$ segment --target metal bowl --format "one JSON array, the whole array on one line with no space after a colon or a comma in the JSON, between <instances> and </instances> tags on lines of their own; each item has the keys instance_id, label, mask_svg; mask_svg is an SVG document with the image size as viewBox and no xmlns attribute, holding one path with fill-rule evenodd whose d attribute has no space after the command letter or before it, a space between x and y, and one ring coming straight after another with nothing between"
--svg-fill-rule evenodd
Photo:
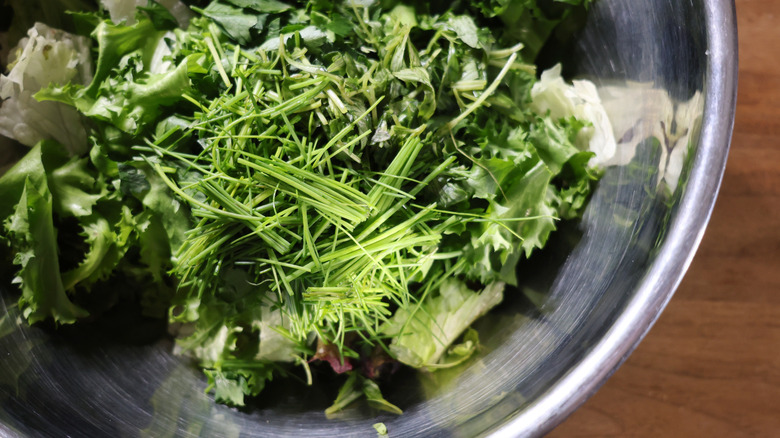
<instances>
[{"instance_id":1,"label":"metal bowl","mask_svg":"<svg viewBox=\"0 0 780 438\"><path fill-rule=\"evenodd\" d=\"M508 297L504 306L477 323L485 348L459 370L398 376L386 396L406 411L399 417L354 408L328 420L323 411L330 401L330 388L309 390L301 384L273 382L256 405L241 411L218 405L204 392L204 380L196 369L171 353L172 345L160 323L118 316L86 327L30 328L21 322L6 291L0 311L0 436L124 436L317 437L374 435L373 423L384 422L391 436L529 436L548 432L584 401L611 375L647 332L673 294L687 268L708 222L725 166L734 117L737 69L735 10L732 0L687 0L660 2L653 0L597 0L576 46L566 51L569 72L596 82L620 142L618 156L603 178L580 224L564 224L548 249L523 266L523 290Z\"/></svg>"}]
</instances>

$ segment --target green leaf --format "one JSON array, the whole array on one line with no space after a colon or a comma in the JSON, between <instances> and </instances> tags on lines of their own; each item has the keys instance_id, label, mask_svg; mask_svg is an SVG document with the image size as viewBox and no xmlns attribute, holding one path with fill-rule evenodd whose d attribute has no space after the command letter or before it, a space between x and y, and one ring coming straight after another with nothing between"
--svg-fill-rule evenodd
<instances>
[{"instance_id":1,"label":"green leaf","mask_svg":"<svg viewBox=\"0 0 780 438\"><path fill-rule=\"evenodd\" d=\"M148 192L151 187L144 172L133 165L128 163L119 163L118 167L120 182L120 191L126 195L141 195L144 193Z\"/></svg>"},{"instance_id":2,"label":"green leaf","mask_svg":"<svg viewBox=\"0 0 780 438\"><path fill-rule=\"evenodd\" d=\"M490 284L483 290L479 292L472 291L466 284L458 280L450 278L443 283L437 294L428 296L416 309L399 309L382 328L382 332L391 337L390 351L399 361L415 368L436 367L449 346L477 319L499 303L503 298L504 283L499 282Z\"/></svg>"},{"instance_id":3,"label":"green leaf","mask_svg":"<svg viewBox=\"0 0 780 438\"><path fill-rule=\"evenodd\" d=\"M135 133L162 113L163 107L171 105L181 100L183 95L190 87L188 72L188 63L185 59L173 70L157 75L151 75L142 82L120 84L118 88L110 90L117 94L106 98L100 97L86 113L88 115L103 117L113 122L114 125L128 133Z\"/></svg>"},{"instance_id":4,"label":"green leaf","mask_svg":"<svg viewBox=\"0 0 780 438\"><path fill-rule=\"evenodd\" d=\"M123 56L145 46L150 39L158 39L159 35L150 19L142 19L132 26L115 25L109 21L102 21L93 32L93 37L97 39L99 47L98 58L92 82L85 90L86 96L95 98L103 81L109 77L111 70L116 67Z\"/></svg>"},{"instance_id":5,"label":"green leaf","mask_svg":"<svg viewBox=\"0 0 780 438\"><path fill-rule=\"evenodd\" d=\"M241 44L248 44L252 38L251 30L257 25L258 21L257 16L253 13L247 13L241 8L228 5L222 3L217 0L214 0L204 9L200 11L203 15L212 19L232 39Z\"/></svg>"},{"instance_id":6,"label":"green leaf","mask_svg":"<svg viewBox=\"0 0 780 438\"><path fill-rule=\"evenodd\" d=\"M363 378L363 393L370 406L380 410L392 413L400 416L403 412L400 408L389 402L384 398L378 385L372 380Z\"/></svg>"},{"instance_id":7,"label":"green leaf","mask_svg":"<svg viewBox=\"0 0 780 438\"><path fill-rule=\"evenodd\" d=\"M189 68L190 58L186 58L174 69L164 73L152 75L146 75L140 80L133 82L124 78L118 79L112 78L99 86L100 92L94 100L81 90L73 86L53 87L42 90L35 95L38 99L64 102L75 106L87 116L111 123L122 131L131 134L137 133L161 114L166 106L172 105L182 100L182 95L190 89Z\"/></svg>"},{"instance_id":8,"label":"green leaf","mask_svg":"<svg viewBox=\"0 0 780 438\"><path fill-rule=\"evenodd\" d=\"M150 215L148 222L139 224L139 240L141 260L146 266L153 279L159 283L163 283L166 278L166 273L171 267L171 247L169 240L168 233L158 216Z\"/></svg>"},{"instance_id":9,"label":"green leaf","mask_svg":"<svg viewBox=\"0 0 780 438\"><path fill-rule=\"evenodd\" d=\"M292 9L292 6L277 0L224 0L238 7L249 8L261 13L281 13Z\"/></svg>"},{"instance_id":10,"label":"green leaf","mask_svg":"<svg viewBox=\"0 0 780 438\"><path fill-rule=\"evenodd\" d=\"M571 15L575 8L587 8L593 0L554 0L550 2L542 2L535 0L520 0L516 1L504 0L487 0L478 3L487 16L499 16L503 24L503 39L511 41L519 41L524 43L523 55L526 60L531 61L535 60L540 50L552 35L554 30Z\"/></svg>"},{"instance_id":11,"label":"green leaf","mask_svg":"<svg viewBox=\"0 0 780 438\"><path fill-rule=\"evenodd\" d=\"M589 170L585 163L589 162L593 157L593 153L587 152L582 152L572 158L557 179L560 180L561 187L558 189L557 195L559 202L557 209L563 219L575 219L581 217L593 190L594 182L600 179L602 173L598 171L588 171L582 172L581 169L585 169Z\"/></svg>"},{"instance_id":12,"label":"green leaf","mask_svg":"<svg viewBox=\"0 0 780 438\"><path fill-rule=\"evenodd\" d=\"M129 211L125 209L125 213L117 226L117 231L105 217L95 214L82 222L85 240L88 245L88 249L84 258L76 268L62 274L62 281L66 290L73 289L78 285L83 286L89 286L98 281L108 278L115 268L127 249L125 244L133 228L131 224L126 224L133 219L128 217Z\"/></svg>"},{"instance_id":13,"label":"green leaf","mask_svg":"<svg viewBox=\"0 0 780 438\"><path fill-rule=\"evenodd\" d=\"M18 250L13 262L21 268L14 282L19 284L22 291L19 306L24 316L31 324L51 318L57 323L64 324L74 323L78 319L88 316L88 313L71 302L65 291L60 274L56 232L54 228L51 203L51 195L46 184L35 183L27 178L14 214L5 221L5 227L11 242Z\"/></svg>"},{"instance_id":14,"label":"green leaf","mask_svg":"<svg viewBox=\"0 0 780 438\"><path fill-rule=\"evenodd\" d=\"M216 402L234 406L244 406L244 397L249 391L249 387L246 378L241 375L230 375L218 370L205 369L204 372L208 379L208 383L207 392L213 389Z\"/></svg>"},{"instance_id":15,"label":"green leaf","mask_svg":"<svg viewBox=\"0 0 780 438\"><path fill-rule=\"evenodd\" d=\"M536 120L528 138L535 148L539 155L553 174L558 174L561 170L564 164L568 162L573 156L581 152L575 145L577 135L584 124L572 117L568 119L562 119L556 122L550 118L540 118Z\"/></svg>"},{"instance_id":16,"label":"green leaf","mask_svg":"<svg viewBox=\"0 0 780 438\"><path fill-rule=\"evenodd\" d=\"M23 210L19 210L8 220L11 225L10 232L16 236L10 240L14 248L19 254L28 254L20 262L42 258L51 259L45 266L50 277L57 277L58 287L48 286L54 294L59 287L68 292L78 285L89 285L110 275L126 250L133 228L130 210L118 203L108 201L102 182L95 179L95 171L89 168L89 158L68 158L63 147L54 142L42 142L34 148L20 164L0 180L0 185L14 191L18 190L18 179L21 174L27 174L26 190L31 194L34 187L42 197L44 192L49 211L47 215L52 227L68 217L76 218L75 228L83 231L83 238L65 239L61 242L47 234L48 230L42 222L38 223L45 230L25 239L19 225L28 223L30 214L25 216ZM78 266L66 273L60 273L57 257L65 253L71 262L80 262ZM23 288L33 290L37 288L35 276L20 275L19 280ZM109 212L113 206L116 212L111 218L116 222L112 223L95 210L99 208ZM53 239L53 250L43 244L49 238ZM44 240L33 245L30 241ZM36 216L37 220L43 221L42 217ZM57 235L53 228L51 234Z\"/></svg>"},{"instance_id":17,"label":"green leaf","mask_svg":"<svg viewBox=\"0 0 780 438\"><path fill-rule=\"evenodd\" d=\"M81 115L73 108L54 102L40 102L34 98L34 94L40 89L51 85L82 84L90 80L92 67L90 57L89 39L77 36L38 23L28 31L28 37L20 41L18 46L9 52L17 54L6 75L0 75L0 134L12 138L25 145L31 147L43 140L56 140L66 147L72 155L81 155L86 151L87 145L84 121Z\"/></svg>"},{"instance_id":18,"label":"green leaf","mask_svg":"<svg viewBox=\"0 0 780 438\"><path fill-rule=\"evenodd\" d=\"M31 150L0 179L0 218L9 216L13 207L17 203L26 179L30 179L38 188L44 184L51 189L52 206L54 213L66 217L81 217L90 215L95 204L105 195L96 179L94 170L89 168L89 158L70 158L66 149L55 141L42 141Z\"/></svg>"},{"instance_id":19,"label":"green leaf","mask_svg":"<svg viewBox=\"0 0 780 438\"><path fill-rule=\"evenodd\" d=\"M396 78L403 81L411 83L417 83L425 87L423 100L419 108L419 116L422 120L426 120L433 116L436 111L436 100L435 91L431 82L429 74L427 70L421 67L415 67L397 71L393 73Z\"/></svg>"},{"instance_id":20,"label":"green leaf","mask_svg":"<svg viewBox=\"0 0 780 438\"><path fill-rule=\"evenodd\" d=\"M68 162L53 169L46 165L47 174L53 197L54 211L62 217L81 217L91 215L93 208L105 194L101 189L92 171L88 168L89 158L73 158Z\"/></svg>"},{"instance_id":21,"label":"green leaf","mask_svg":"<svg viewBox=\"0 0 780 438\"><path fill-rule=\"evenodd\" d=\"M456 16L450 16L446 24L443 28L450 31L454 32L461 41L470 47L476 49L480 47L480 40L478 34L478 29L472 17L465 15L458 15Z\"/></svg>"},{"instance_id":22,"label":"green leaf","mask_svg":"<svg viewBox=\"0 0 780 438\"><path fill-rule=\"evenodd\" d=\"M353 23L349 19L344 16L339 14L335 14L335 15L331 17L331 21L326 25L326 29L341 37L346 37L351 35L354 31L354 27Z\"/></svg>"},{"instance_id":23,"label":"green leaf","mask_svg":"<svg viewBox=\"0 0 780 438\"><path fill-rule=\"evenodd\" d=\"M503 187L508 185L515 179L523 174L524 170L511 160L492 158L487 160L481 160L476 163L468 174L468 179L466 183L474 197L488 200L492 200L504 196Z\"/></svg>"},{"instance_id":24,"label":"green leaf","mask_svg":"<svg viewBox=\"0 0 780 438\"><path fill-rule=\"evenodd\" d=\"M417 26L418 24L416 13L414 7L399 3L387 14L391 21L400 25L400 26L409 28Z\"/></svg>"},{"instance_id":25,"label":"green leaf","mask_svg":"<svg viewBox=\"0 0 780 438\"><path fill-rule=\"evenodd\" d=\"M154 0L148 0L148 3L146 7L138 7L137 9L145 14L149 19L157 30L164 31L172 30L179 27L178 23L176 19L169 10L164 7Z\"/></svg>"},{"instance_id":26,"label":"green leaf","mask_svg":"<svg viewBox=\"0 0 780 438\"><path fill-rule=\"evenodd\" d=\"M340 389L332 405L325 410L325 414L329 416L334 414L344 409L351 404L364 396L361 385L360 375L355 372L351 372L345 382Z\"/></svg>"},{"instance_id":27,"label":"green leaf","mask_svg":"<svg viewBox=\"0 0 780 438\"><path fill-rule=\"evenodd\" d=\"M35 187L40 187L46 184L46 175L43 167L42 158L42 145L46 142L41 142L35 146L28 152L10 169L0 177L0 219L5 219L13 214L25 187L28 182Z\"/></svg>"},{"instance_id":28,"label":"green leaf","mask_svg":"<svg viewBox=\"0 0 780 438\"><path fill-rule=\"evenodd\" d=\"M382 394L378 385L373 381L364 377L357 372L348 372L349 376L340 389L336 399L332 405L326 409L325 414L330 416L344 409L356 401L364 397L370 406L377 409L399 415L403 413L401 409L386 400Z\"/></svg>"},{"instance_id":29,"label":"green leaf","mask_svg":"<svg viewBox=\"0 0 780 438\"><path fill-rule=\"evenodd\" d=\"M375 423L374 425L373 423L373 427L377 432L378 436L387 436L388 432L387 426L383 423Z\"/></svg>"},{"instance_id":30,"label":"green leaf","mask_svg":"<svg viewBox=\"0 0 780 438\"><path fill-rule=\"evenodd\" d=\"M167 185L148 164L136 162L132 164L125 164L120 167L124 172L124 176L120 175L122 181L121 190L127 190L141 202L159 221L165 232L166 238L161 241L169 246L168 252L174 255L185 239L185 234L191 227L189 214L180 199L176 198Z\"/></svg>"},{"instance_id":31,"label":"green leaf","mask_svg":"<svg viewBox=\"0 0 780 438\"><path fill-rule=\"evenodd\" d=\"M415 67L394 72L393 75L398 79L409 82L414 82L422 84L432 89L432 86L429 75L427 70L421 67Z\"/></svg>"},{"instance_id":32,"label":"green leaf","mask_svg":"<svg viewBox=\"0 0 780 438\"><path fill-rule=\"evenodd\" d=\"M240 407L245 405L245 397L250 396L257 396L263 389L267 381L272 380L273 374L273 368L260 362L254 362L251 368L238 370L224 369L205 369L204 372L208 379L208 385L205 392L214 391L215 400L219 403Z\"/></svg>"},{"instance_id":33,"label":"green leaf","mask_svg":"<svg viewBox=\"0 0 780 438\"><path fill-rule=\"evenodd\" d=\"M470 358L477 350L479 346L479 339L478 332L472 328L469 327L458 344L454 344L450 347L437 365L435 369L451 368L460 365Z\"/></svg>"},{"instance_id":34,"label":"green leaf","mask_svg":"<svg viewBox=\"0 0 780 438\"><path fill-rule=\"evenodd\" d=\"M513 0L479 0L472 3L472 7L476 9L480 10L481 14L488 18L492 18L501 15L506 9L508 5Z\"/></svg>"},{"instance_id":35,"label":"green leaf","mask_svg":"<svg viewBox=\"0 0 780 438\"><path fill-rule=\"evenodd\" d=\"M512 226L523 239L521 246L525 251L526 256L529 256L534 249L543 247L549 235L555 228L555 212L548 204L549 186L553 175L541 161L522 177L505 189L507 200L493 203L489 211L492 218L497 220L507 218L542 217L525 221L517 222ZM496 224L492 224L485 232L485 236L494 231L499 231Z\"/></svg>"}]
</instances>

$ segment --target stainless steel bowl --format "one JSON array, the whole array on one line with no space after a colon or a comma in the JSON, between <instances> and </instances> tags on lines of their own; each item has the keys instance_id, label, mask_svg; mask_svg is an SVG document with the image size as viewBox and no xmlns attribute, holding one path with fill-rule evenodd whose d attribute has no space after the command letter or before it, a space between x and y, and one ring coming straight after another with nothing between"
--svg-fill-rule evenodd
<instances>
[{"instance_id":1,"label":"stainless steel bowl","mask_svg":"<svg viewBox=\"0 0 780 438\"><path fill-rule=\"evenodd\" d=\"M477 324L485 345L479 356L457 372L399 376L386 396L406 411L399 417L354 409L328 420L322 410L329 404L327 389L307 391L302 384L273 382L257 405L243 411L217 405L203 392L204 382L198 371L171 353L171 342L158 334L165 329L155 322L116 318L83 328L63 327L58 330L25 327L10 304L14 298L2 291L5 303L0 314L0 436L124 436L317 437L373 435L372 423L384 422L391 436L530 436L549 431L584 401L611 375L647 332L673 294L689 264L708 222L725 166L734 117L737 71L735 10L732 0L682 0L671 2L648 0L597 0L580 39L567 61L572 73L592 79L598 85L621 144L619 156L605 174L581 224L566 224L548 249L524 267L524 291L508 297L506 305Z\"/></svg>"}]
</instances>

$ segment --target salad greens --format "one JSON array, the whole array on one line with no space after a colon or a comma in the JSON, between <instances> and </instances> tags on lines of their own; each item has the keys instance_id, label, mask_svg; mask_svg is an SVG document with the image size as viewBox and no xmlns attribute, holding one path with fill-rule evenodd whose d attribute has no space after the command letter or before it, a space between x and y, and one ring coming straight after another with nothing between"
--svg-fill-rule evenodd
<instances>
[{"instance_id":1,"label":"salad greens","mask_svg":"<svg viewBox=\"0 0 780 438\"><path fill-rule=\"evenodd\" d=\"M178 352L196 359L218 401L239 407L262 391L268 381L299 365L311 385L313 365L348 375L329 414L362 397L375 407L400 414L400 410L382 397L378 383L402 364L430 371L463 363L479 346L478 333L469 327L517 286L516 265L545 245L558 220L579 218L600 172L599 167L615 153L612 131L593 83L562 80L559 67L538 73L533 61L558 25L588 7L590 0L495 0L416 3L393 0L241 0L103 2L101 9L71 11L77 35L35 24L17 50L6 76L0 76L0 133L32 147L27 155L0 178L0 250L18 268L19 307L30 323L51 320L61 325L99 316L116 282L136 284L145 315L168 318Z\"/></svg>"}]
</instances>

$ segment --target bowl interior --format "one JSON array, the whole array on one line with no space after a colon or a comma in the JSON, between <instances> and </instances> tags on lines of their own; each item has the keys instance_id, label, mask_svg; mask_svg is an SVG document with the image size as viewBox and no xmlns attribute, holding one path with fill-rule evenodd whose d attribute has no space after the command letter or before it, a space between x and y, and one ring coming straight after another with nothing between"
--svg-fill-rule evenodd
<instances>
[{"instance_id":1,"label":"bowl interior","mask_svg":"<svg viewBox=\"0 0 780 438\"><path fill-rule=\"evenodd\" d=\"M204 392L205 383L199 371L174 355L163 324L120 314L86 327L30 328L21 322L8 292L4 291L0 317L0 435L67 436L75 431L84 436L224 436L229 437L302 436L368 436L375 422L384 422L392 436L463 436L538 433L552 426L599 385L648 329L676 287L710 213L728 146L728 138L714 138L706 129L715 122L731 124L729 109L711 115L713 69L722 68L735 53L712 54L714 13L734 14L730 2L631 0L597 0L575 45L554 48L568 73L595 81L620 143L618 156L605 173L581 223L563 223L548 248L521 267L522 287L506 296L504 305L476 323L484 349L460 368L432 373L399 375L384 395L406 411L399 417L353 408L328 420L323 412L332 400L334 388L307 389L302 382L273 382L257 404L241 411L217 405ZM611 360L591 358L639 299L644 307L630 316L637 325L608 347ZM686 252L676 259L666 258L664 250L673 242ZM577 369L588 383L566 381ZM569 401L548 397L557 391ZM668 273L668 278L657 283L658 273ZM731 38L731 28L718 38ZM707 174L701 166L716 165ZM680 235L675 228L695 231Z\"/></svg>"}]
</instances>

